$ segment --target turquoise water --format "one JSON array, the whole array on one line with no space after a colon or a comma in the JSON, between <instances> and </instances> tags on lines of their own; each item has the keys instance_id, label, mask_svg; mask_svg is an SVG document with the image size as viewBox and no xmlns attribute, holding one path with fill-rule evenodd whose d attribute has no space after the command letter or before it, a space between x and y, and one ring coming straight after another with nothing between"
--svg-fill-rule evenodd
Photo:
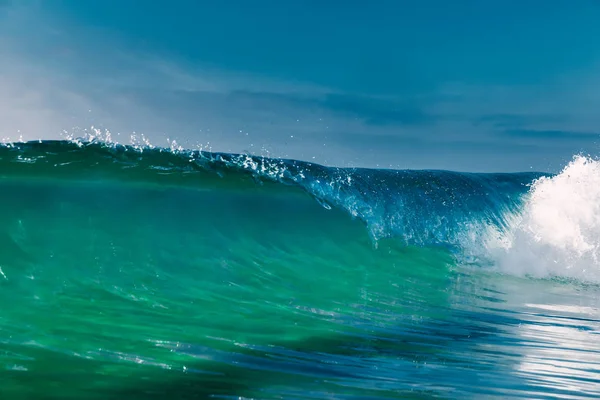
<instances>
[{"instance_id":1,"label":"turquoise water","mask_svg":"<svg viewBox=\"0 0 600 400\"><path fill-rule=\"evenodd\" d=\"M276 160L240 155L179 151L66 141L21 143L0 147L0 375L1 397L18 399L145 398L366 399L393 398L595 398L600 396L600 266L597 261L600 240L595 179L600 169L594 160L575 159L562 174L468 174L443 171L403 171L329 168L292 160Z\"/></svg>"}]
</instances>

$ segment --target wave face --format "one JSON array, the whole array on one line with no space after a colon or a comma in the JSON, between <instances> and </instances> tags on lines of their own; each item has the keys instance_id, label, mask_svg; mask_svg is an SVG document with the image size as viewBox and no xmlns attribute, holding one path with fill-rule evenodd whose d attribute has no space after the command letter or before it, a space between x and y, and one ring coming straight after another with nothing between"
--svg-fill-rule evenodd
<instances>
[{"instance_id":1,"label":"wave face","mask_svg":"<svg viewBox=\"0 0 600 400\"><path fill-rule=\"evenodd\" d=\"M40 398L57 389L63 398L202 398L206 397L319 398L330 392L345 398L434 397L452 390L453 396L467 398L488 395L505 398L517 384L531 396L547 396L548 385L533 366L542 356L526 346L533 338L549 345L565 332L536 334L546 322L532 318L532 312L512 309L512 318L495 304L509 301L514 276L574 278L576 287L600 281L598 258L600 254L600 166L594 161L577 157L561 174L474 174L443 171L404 171L332 168L299 161L197 151L178 151L90 142L50 141L12 144L0 148L0 298L1 362L7 372L0 382L10 395ZM567 366L544 377L562 381L553 388L564 394L576 386L581 393L598 394L598 377L582 376ZM519 279L519 296L543 290L549 297L560 292L550 280ZM598 349L587 349L584 356L572 348L582 363L598 369ZM493 344L499 352L469 359ZM508 378L490 386L489 378L499 374ZM499 341L503 334L513 339L504 349ZM480 372L464 377L463 368ZM490 358L497 357L495 370L490 369Z\"/></svg>"},{"instance_id":2,"label":"wave face","mask_svg":"<svg viewBox=\"0 0 600 400\"><path fill-rule=\"evenodd\" d=\"M292 186L303 189L325 208L339 208L365 223L368 231L374 240L393 237L409 245L431 245L466 246L466 241L473 240L477 229L494 228L503 232L507 227L507 215L518 212L530 183L543 175L538 173L502 174L475 174L440 171L385 170L332 168L300 161L263 158L251 156L197 151L168 151L164 149L141 148L95 143L78 144L74 142L34 142L3 147L0 161L7 178L56 179L115 182L146 185L154 184L178 187L192 187L199 190L226 187L233 190L255 190L257 184L272 183L280 184L268 187L272 194L290 192L283 186Z\"/></svg>"}]
</instances>

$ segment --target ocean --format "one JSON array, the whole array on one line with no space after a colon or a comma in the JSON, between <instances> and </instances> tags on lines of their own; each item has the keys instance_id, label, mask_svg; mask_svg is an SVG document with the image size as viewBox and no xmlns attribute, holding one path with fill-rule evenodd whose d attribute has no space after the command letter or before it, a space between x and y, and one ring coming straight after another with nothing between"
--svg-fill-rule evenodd
<instances>
[{"instance_id":1,"label":"ocean","mask_svg":"<svg viewBox=\"0 0 600 400\"><path fill-rule=\"evenodd\" d=\"M579 399L600 397L600 162L578 155L559 173L466 173L447 171L334 168L306 162L243 155L117 144L93 140L65 140L13 143L0 146L0 394L1 399L479 399Z\"/></svg>"}]
</instances>

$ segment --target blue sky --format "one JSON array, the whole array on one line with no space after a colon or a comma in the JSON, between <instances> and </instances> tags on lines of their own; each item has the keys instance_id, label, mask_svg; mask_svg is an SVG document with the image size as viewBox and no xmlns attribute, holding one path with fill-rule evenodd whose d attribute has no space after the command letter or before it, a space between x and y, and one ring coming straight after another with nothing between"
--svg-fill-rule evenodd
<instances>
[{"instance_id":1,"label":"blue sky","mask_svg":"<svg viewBox=\"0 0 600 400\"><path fill-rule=\"evenodd\" d=\"M94 125L110 129L117 141L126 142L132 133L143 134L155 145L168 146L167 137L187 147L305 159L331 165L397 168L433 168L478 171L558 170L577 152L597 154L600 144L600 47L600 2L589 0L568 1L382 0L376 1L174 0L170 1L98 0L0 0L0 134L5 139L59 138L62 131Z\"/></svg>"}]
</instances>

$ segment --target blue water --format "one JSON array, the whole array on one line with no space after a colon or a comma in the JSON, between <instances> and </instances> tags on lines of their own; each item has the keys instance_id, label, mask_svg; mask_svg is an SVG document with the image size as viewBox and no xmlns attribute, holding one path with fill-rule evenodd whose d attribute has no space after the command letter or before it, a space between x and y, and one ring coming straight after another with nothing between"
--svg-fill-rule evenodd
<instances>
[{"instance_id":1,"label":"blue water","mask_svg":"<svg viewBox=\"0 0 600 400\"><path fill-rule=\"evenodd\" d=\"M0 148L0 325L0 382L4 398L52 399L109 398L215 398L304 399L465 398L582 399L600 396L600 280L597 212L599 164L590 159L576 158L559 174L470 174L445 171L405 171L331 168L305 162L220 153L195 152L79 141L14 143Z\"/></svg>"},{"instance_id":2,"label":"blue water","mask_svg":"<svg viewBox=\"0 0 600 400\"><path fill-rule=\"evenodd\" d=\"M600 161L588 154L597 148L597 98L589 93L596 84L600 2L536 2L418 1L338 2L253 0L143 2L94 0L0 1L0 378L0 399L508 399L600 399Z\"/></svg>"}]
</instances>

